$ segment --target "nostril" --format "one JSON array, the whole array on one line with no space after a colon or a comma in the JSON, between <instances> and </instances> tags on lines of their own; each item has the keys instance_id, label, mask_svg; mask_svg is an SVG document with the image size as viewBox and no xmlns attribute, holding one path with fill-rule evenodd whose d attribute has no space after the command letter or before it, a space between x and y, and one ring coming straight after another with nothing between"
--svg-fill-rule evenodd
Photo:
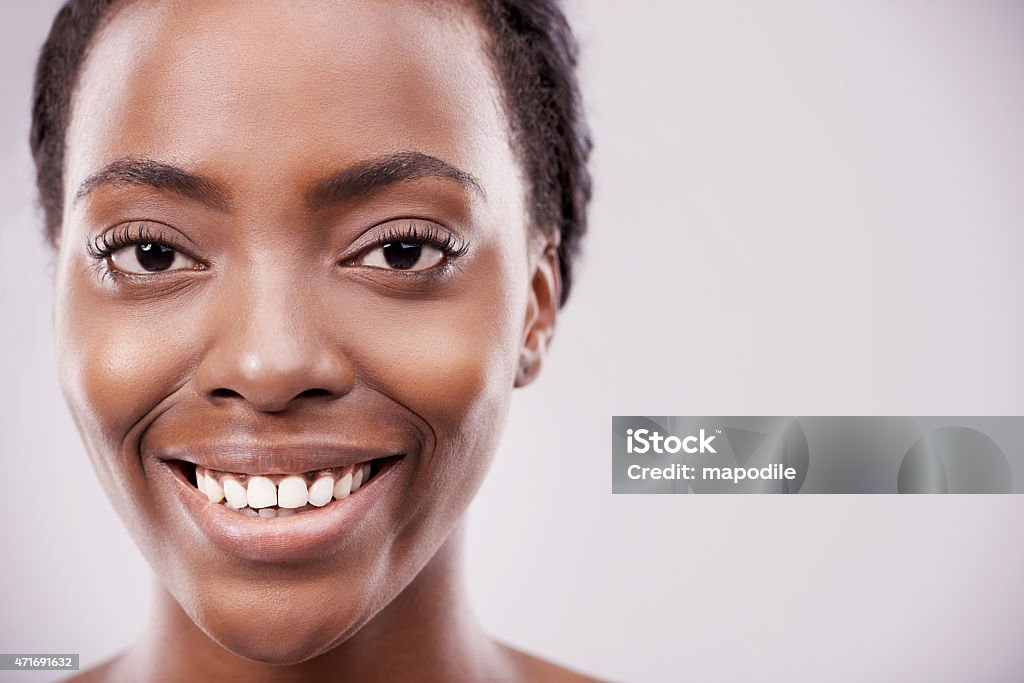
<instances>
[{"instance_id":1,"label":"nostril","mask_svg":"<svg viewBox=\"0 0 1024 683\"><path fill-rule=\"evenodd\" d=\"M310 398L323 397L328 397L332 396L332 392L322 388L313 388L301 392L294 398L299 398L306 397Z\"/></svg>"},{"instance_id":2,"label":"nostril","mask_svg":"<svg viewBox=\"0 0 1024 683\"><path fill-rule=\"evenodd\" d=\"M255 396L248 397L243 393L227 388L222 387L212 390L209 395L212 399L249 399L250 401L256 398ZM296 399L303 398L313 399L320 398L330 398L336 395L329 390L322 388L312 388L303 391L291 397L287 402L288 403Z\"/></svg>"},{"instance_id":3,"label":"nostril","mask_svg":"<svg viewBox=\"0 0 1024 683\"><path fill-rule=\"evenodd\" d=\"M241 398L241 394L235 391L225 388L219 388L210 392L210 396L217 398Z\"/></svg>"}]
</instances>

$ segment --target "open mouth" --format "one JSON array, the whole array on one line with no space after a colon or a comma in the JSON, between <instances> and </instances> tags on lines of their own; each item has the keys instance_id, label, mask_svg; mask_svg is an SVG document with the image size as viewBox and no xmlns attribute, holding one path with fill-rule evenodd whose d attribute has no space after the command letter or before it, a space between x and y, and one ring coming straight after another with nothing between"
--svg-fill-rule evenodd
<instances>
[{"instance_id":1,"label":"open mouth","mask_svg":"<svg viewBox=\"0 0 1024 683\"><path fill-rule=\"evenodd\" d=\"M191 485L207 498L210 503L221 505L242 515L267 519L291 516L310 512L356 494L381 473L400 460L402 456L390 456L342 467L290 474L285 473L252 474L217 471L184 461L175 462Z\"/></svg>"}]
</instances>

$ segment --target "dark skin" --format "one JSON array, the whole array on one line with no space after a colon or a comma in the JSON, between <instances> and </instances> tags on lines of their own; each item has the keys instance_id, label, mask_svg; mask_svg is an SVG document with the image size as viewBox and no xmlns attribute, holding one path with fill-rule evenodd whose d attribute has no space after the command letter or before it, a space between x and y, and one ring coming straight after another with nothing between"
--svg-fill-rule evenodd
<instances>
[{"instance_id":1,"label":"dark skin","mask_svg":"<svg viewBox=\"0 0 1024 683\"><path fill-rule=\"evenodd\" d=\"M57 256L55 322L61 386L99 478L122 519L159 577L155 608L143 638L123 654L80 677L84 680L409 681L577 681L592 680L496 642L481 631L468 604L462 582L463 514L490 466L513 390L536 378L554 331L560 282L554 241L528 222L527 193L484 44L485 31L471 8L449 3L208 1L135 2L119 10L97 38L79 81L67 140L65 213ZM341 529L309 551L274 555L273 541L250 553L217 537L202 521L240 514L212 508L175 468L206 464L206 448L245 443L230 472L294 473L283 446L317 441L397 458L388 478L332 505L351 505ZM412 243L429 235L415 269L396 270L380 255L387 236ZM152 273L142 268L135 246L160 242L172 266ZM91 256L87 246L119 233L132 244ZM270 523L285 537L295 518L243 521L242 532ZM460 253L445 255L441 239Z\"/></svg>"}]
</instances>

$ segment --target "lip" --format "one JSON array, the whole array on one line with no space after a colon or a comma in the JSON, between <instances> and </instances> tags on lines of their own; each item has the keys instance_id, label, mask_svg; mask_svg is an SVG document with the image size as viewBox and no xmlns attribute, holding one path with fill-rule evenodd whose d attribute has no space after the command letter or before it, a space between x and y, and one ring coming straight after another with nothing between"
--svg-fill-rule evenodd
<instances>
[{"instance_id":1,"label":"lip","mask_svg":"<svg viewBox=\"0 0 1024 683\"><path fill-rule=\"evenodd\" d=\"M360 447L339 445L336 440L329 442L305 441L301 443L280 442L273 444L250 442L219 442L197 443L162 447L151 452L157 459L165 461L172 460L182 461L217 471L254 475L267 474L294 474L343 467L386 457L405 454L402 449L390 449L380 446Z\"/></svg>"},{"instance_id":2,"label":"lip","mask_svg":"<svg viewBox=\"0 0 1024 683\"><path fill-rule=\"evenodd\" d=\"M345 499L334 500L321 508L282 518L265 519L249 517L229 509L224 504L212 503L187 480L183 470L161 459L152 460L156 484L171 491L185 514L192 518L203 535L219 548L240 559L263 563L289 563L328 558L345 537L358 534L360 526L366 526L381 509L379 503L391 493L401 479L400 472L407 458L401 457L388 463L363 487Z\"/></svg>"}]
</instances>

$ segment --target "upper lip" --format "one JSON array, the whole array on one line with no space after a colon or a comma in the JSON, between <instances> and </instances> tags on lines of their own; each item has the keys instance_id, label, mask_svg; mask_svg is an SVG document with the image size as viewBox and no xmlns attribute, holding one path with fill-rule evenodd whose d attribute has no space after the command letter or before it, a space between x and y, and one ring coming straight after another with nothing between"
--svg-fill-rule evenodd
<instances>
[{"instance_id":1,"label":"upper lip","mask_svg":"<svg viewBox=\"0 0 1024 683\"><path fill-rule=\"evenodd\" d=\"M211 470L247 474L277 474L300 473L325 469L338 468L380 458L404 454L404 449L382 445L350 444L340 443L336 440L320 439L297 442L237 441L228 442L224 441L166 445L152 451L159 460L175 460L188 462Z\"/></svg>"}]
</instances>

